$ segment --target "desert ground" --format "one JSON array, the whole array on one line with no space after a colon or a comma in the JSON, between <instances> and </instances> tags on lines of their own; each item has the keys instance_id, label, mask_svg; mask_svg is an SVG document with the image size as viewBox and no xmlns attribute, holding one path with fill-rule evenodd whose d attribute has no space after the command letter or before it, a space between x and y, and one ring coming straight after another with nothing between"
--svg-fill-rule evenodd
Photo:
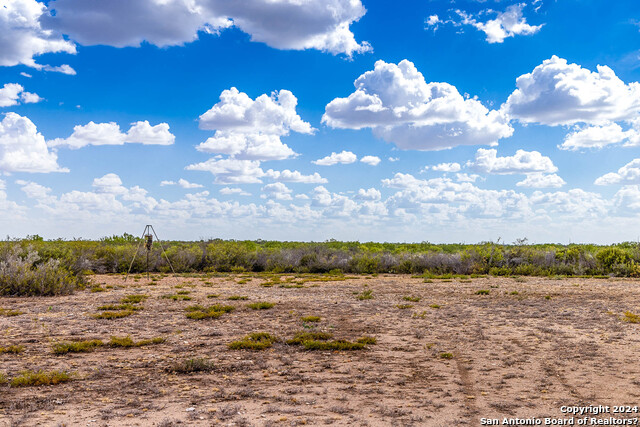
<instances>
[{"instance_id":1,"label":"desert ground","mask_svg":"<svg viewBox=\"0 0 640 427\"><path fill-rule=\"evenodd\" d=\"M640 313L640 286L632 279L497 277L439 279L394 275L334 277L303 275L220 274L215 276L131 276L126 283L120 275L94 275L87 289L59 297L0 298L0 308L22 312L13 316L0 315L0 347L23 346L22 352L0 354L0 370L9 382L24 370L68 371L72 380L56 385L18 387L8 384L0 385L0 426L207 426L211 425L244 426L333 425L376 426L428 426L481 425L481 418L562 418L562 405L638 405L640 393L640 324L625 321L624 312ZM363 336L374 337L377 342L356 350L309 350L286 342L300 332L330 332L334 338L354 341ZM112 319L95 319L102 305L119 304L127 295L148 295L130 316ZM280 339L264 350L232 350L228 344L254 332L266 332ZM193 305L232 305L235 309L216 318L188 319L186 308ZM96 339L106 343L88 352L53 354L55 343ZM130 336L134 341L163 337L162 343L125 348L106 345L112 336ZM253 310L248 303L273 302L273 308ZM203 370L188 373L189 359L197 359ZM319 316L319 321L301 320L308 316Z\"/></svg>"}]
</instances>

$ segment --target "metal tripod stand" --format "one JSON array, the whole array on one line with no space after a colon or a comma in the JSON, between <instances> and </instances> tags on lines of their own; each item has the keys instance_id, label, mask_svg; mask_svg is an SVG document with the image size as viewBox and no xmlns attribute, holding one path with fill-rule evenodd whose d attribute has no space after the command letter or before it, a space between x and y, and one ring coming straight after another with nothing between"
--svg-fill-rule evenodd
<instances>
[{"instance_id":1,"label":"metal tripod stand","mask_svg":"<svg viewBox=\"0 0 640 427\"><path fill-rule=\"evenodd\" d=\"M154 235L162 250L162 252L166 259L174 275L175 272L169 259L165 251L161 241L158 237L152 225L146 225L128 270L124 280L127 280L135 260L140 248L140 246L144 241L146 252L146 267L147 279L149 279L149 255L151 251L153 243L153 237Z\"/></svg>"}]
</instances>

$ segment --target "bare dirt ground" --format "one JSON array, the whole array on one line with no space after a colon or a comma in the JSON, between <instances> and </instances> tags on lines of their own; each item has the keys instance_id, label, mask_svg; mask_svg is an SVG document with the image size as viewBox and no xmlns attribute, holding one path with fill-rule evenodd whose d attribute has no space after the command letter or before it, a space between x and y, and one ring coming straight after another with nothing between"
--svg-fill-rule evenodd
<instances>
[{"instance_id":1,"label":"bare dirt ground","mask_svg":"<svg viewBox=\"0 0 640 427\"><path fill-rule=\"evenodd\" d=\"M640 312L640 288L637 281L612 279L482 278L425 281L407 276L354 277L343 281L305 282L302 288L262 287L266 279L257 276L242 284L243 275L220 277L163 277L154 282L105 275L92 277L106 292L79 291L68 297L0 298L0 308L23 310L24 315L0 318L0 346L24 345L21 354L0 354L0 370L9 380L24 370L66 370L74 373L72 382L50 386L28 387L0 386L0 426L20 425L75 426L159 426L186 425L287 426L291 425L420 426L481 425L481 418L545 417L562 418L561 405L637 405L640 394L640 325L621 321L623 311ZM354 340L364 335L376 337L378 343L356 351L311 351L281 342L264 351L230 350L226 344L252 332L269 332L285 340L302 330L328 331L339 339ZM90 353L52 354L51 344L63 340L109 339L113 335L131 335L135 340L164 336L166 343L136 348L101 347ZM111 320L91 318L101 304L117 303L124 295L149 294L135 315ZM231 304L237 309L217 319L193 320L184 316L187 305ZM215 364L211 372L180 374L170 372L173 366L190 358L208 358ZM174 301L160 296L187 290L192 301ZM267 310L251 310L248 302L270 301L277 305ZM318 324L304 323L301 316L321 316ZM369 288L374 299L360 300L356 296ZM232 295L248 296L248 300L227 300ZM405 301L404 296L421 297L419 302ZM477 290L489 290L489 295L477 295Z\"/></svg>"}]
</instances>

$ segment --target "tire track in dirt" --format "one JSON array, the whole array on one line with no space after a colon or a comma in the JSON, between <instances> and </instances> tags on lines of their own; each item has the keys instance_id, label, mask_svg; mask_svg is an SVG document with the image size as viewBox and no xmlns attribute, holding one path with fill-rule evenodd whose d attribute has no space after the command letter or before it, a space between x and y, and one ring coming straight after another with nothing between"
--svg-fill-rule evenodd
<instances>
[{"instance_id":1,"label":"tire track in dirt","mask_svg":"<svg viewBox=\"0 0 640 427\"><path fill-rule=\"evenodd\" d=\"M471 377L469 370L462 361L463 356L459 353L455 351L454 358L464 395L463 398L464 403L463 405L466 412L465 416L472 426L479 425L479 411L475 402L476 395L475 390L474 383Z\"/></svg>"}]
</instances>

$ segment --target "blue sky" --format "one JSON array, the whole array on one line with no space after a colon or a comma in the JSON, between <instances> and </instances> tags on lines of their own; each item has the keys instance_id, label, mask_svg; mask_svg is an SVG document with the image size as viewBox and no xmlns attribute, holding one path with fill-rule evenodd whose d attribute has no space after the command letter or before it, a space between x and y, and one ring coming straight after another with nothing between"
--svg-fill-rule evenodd
<instances>
[{"instance_id":1,"label":"blue sky","mask_svg":"<svg viewBox=\"0 0 640 427\"><path fill-rule=\"evenodd\" d=\"M126 232L134 234L152 222L164 237L184 240L214 237L242 239L473 242L527 237L532 242L613 242L640 238L640 3L630 0L424 1L310 0L245 0L233 2L218 0L54 0L0 0L0 223L6 235L39 234L47 238L98 237Z\"/></svg>"}]
</instances>

